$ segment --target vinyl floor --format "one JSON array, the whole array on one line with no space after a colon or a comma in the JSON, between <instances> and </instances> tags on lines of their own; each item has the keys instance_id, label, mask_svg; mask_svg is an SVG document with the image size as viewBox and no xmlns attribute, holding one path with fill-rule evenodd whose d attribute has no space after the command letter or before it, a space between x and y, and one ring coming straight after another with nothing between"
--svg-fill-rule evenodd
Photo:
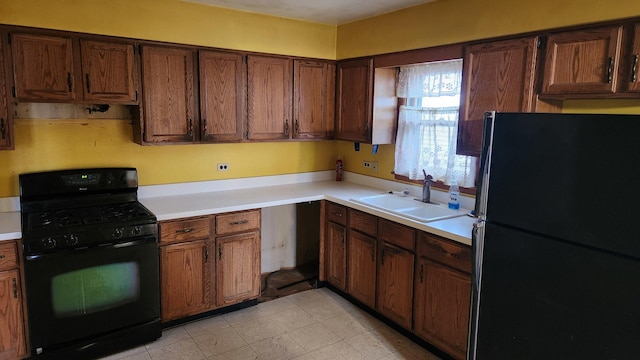
<instances>
[{"instance_id":1,"label":"vinyl floor","mask_svg":"<svg viewBox=\"0 0 640 360\"><path fill-rule=\"evenodd\" d=\"M161 338L152 343L104 358L110 360L122 359L131 360L287 360L291 359L302 360L438 360L440 359L337 294L326 288L303 291L261 302L255 306L222 315L212 317L164 330Z\"/></svg>"}]
</instances>

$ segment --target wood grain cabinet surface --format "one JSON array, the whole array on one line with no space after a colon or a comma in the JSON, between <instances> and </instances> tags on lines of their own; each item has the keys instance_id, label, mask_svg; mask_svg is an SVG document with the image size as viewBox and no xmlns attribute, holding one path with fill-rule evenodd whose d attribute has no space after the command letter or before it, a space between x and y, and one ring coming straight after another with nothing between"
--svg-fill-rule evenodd
<instances>
[{"instance_id":1,"label":"wood grain cabinet surface","mask_svg":"<svg viewBox=\"0 0 640 360\"><path fill-rule=\"evenodd\" d=\"M294 62L293 112L293 130L291 137L298 140L329 139L333 137L335 104L335 64L331 62L314 60L296 60Z\"/></svg>"},{"instance_id":2,"label":"wood grain cabinet surface","mask_svg":"<svg viewBox=\"0 0 640 360\"><path fill-rule=\"evenodd\" d=\"M456 359L466 359L469 312L471 296L471 252L470 248L429 234L423 233L418 244L418 259L416 267L414 317L414 330L417 335L448 353Z\"/></svg>"},{"instance_id":3,"label":"wood grain cabinet surface","mask_svg":"<svg viewBox=\"0 0 640 360\"><path fill-rule=\"evenodd\" d=\"M241 302L258 298L260 291L260 225L261 213L259 209L246 211L160 222L160 245L161 295L162 321L165 322L183 318Z\"/></svg>"},{"instance_id":4,"label":"wood grain cabinet surface","mask_svg":"<svg viewBox=\"0 0 640 360\"><path fill-rule=\"evenodd\" d=\"M133 104L137 104L137 82L133 41L121 40L106 41L80 38L76 35L62 35L15 32L10 34L12 50L14 81L14 96L17 101L91 102Z\"/></svg>"},{"instance_id":5,"label":"wood grain cabinet surface","mask_svg":"<svg viewBox=\"0 0 640 360\"><path fill-rule=\"evenodd\" d=\"M347 292L352 296L371 308L375 308L376 303L377 263L377 243L376 239L349 228L347 242Z\"/></svg>"},{"instance_id":6,"label":"wood grain cabinet surface","mask_svg":"<svg viewBox=\"0 0 640 360\"><path fill-rule=\"evenodd\" d=\"M347 216L347 210L344 206L328 202L327 201L325 218L327 219L325 226L325 268L326 273L325 277L330 284L341 290L346 291L346 273L347 265L346 250L347 232L346 228Z\"/></svg>"},{"instance_id":7,"label":"wood grain cabinet surface","mask_svg":"<svg viewBox=\"0 0 640 360\"><path fill-rule=\"evenodd\" d=\"M457 154L480 156L484 115L486 111L534 112L535 98L534 81L537 59L538 37L525 38L476 44L465 48L463 71L461 103L458 128L457 147Z\"/></svg>"},{"instance_id":8,"label":"wood grain cabinet surface","mask_svg":"<svg viewBox=\"0 0 640 360\"><path fill-rule=\"evenodd\" d=\"M192 48L171 47L148 45L142 45L141 49L142 67L143 110L142 117L142 141L150 143L181 143L193 142L196 138L194 123L196 114L195 91L194 86L197 82L194 72L196 57L196 53Z\"/></svg>"},{"instance_id":9,"label":"wood grain cabinet surface","mask_svg":"<svg viewBox=\"0 0 640 360\"><path fill-rule=\"evenodd\" d=\"M338 62L337 67L336 96L336 132L335 136L337 140L341 140L367 143L371 142L372 114L373 84L373 58L364 59L346 60Z\"/></svg>"},{"instance_id":10,"label":"wood grain cabinet surface","mask_svg":"<svg viewBox=\"0 0 640 360\"><path fill-rule=\"evenodd\" d=\"M9 108L10 105L8 93L9 86L8 84L9 80L7 77L9 65L5 60L4 52L3 50L9 47L3 42L6 37L4 33L0 32L0 111L0 150L10 150L14 148L13 133L13 129L14 125L13 120L13 115Z\"/></svg>"},{"instance_id":11,"label":"wood grain cabinet surface","mask_svg":"<svg viewBox=\"0 0 640 360\"><path fill-rule=\"evenodd\" d=\"M15 360L24 358L27 354L25 334L25 322L23 306L23 300L17 243L16 241L5 241L0 244L0 353L0 360Z\"/></svg>"},{"instance_id":12,"label":"wood grain cabinet surface","mask_svg":"<svg viewBox=\"0 0 640 360\"><path fill-rule=\"evenodd\" d=\"M377 308L382 314L407 330L411 330L412 325L413 303L415 253L411 251L395 246L387 242L381 241L379 244L380 248L379 252L380 256L378 275L377 304Z\"/></svg>"}]
</instances>

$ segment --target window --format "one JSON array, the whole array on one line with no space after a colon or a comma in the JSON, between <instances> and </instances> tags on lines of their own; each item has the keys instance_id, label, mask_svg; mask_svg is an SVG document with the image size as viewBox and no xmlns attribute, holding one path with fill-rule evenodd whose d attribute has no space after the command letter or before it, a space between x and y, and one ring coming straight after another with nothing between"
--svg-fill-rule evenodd
<instances>
[{"instance_id":1,"label":"window","mask_svg":"<svg viewBox=\"0 0 640 360\"><path fill-rule=\"evenodd\" d=\"M400 67L396 97L402 99L399 114L394 173L414 180L424 180L423 170L448 186L454 178L458 185L464 187L475 187L476 158L472 157L456 155L457 128L459 111L462 65L462 60L453 60Z\"/></svg>"}]
</instances>

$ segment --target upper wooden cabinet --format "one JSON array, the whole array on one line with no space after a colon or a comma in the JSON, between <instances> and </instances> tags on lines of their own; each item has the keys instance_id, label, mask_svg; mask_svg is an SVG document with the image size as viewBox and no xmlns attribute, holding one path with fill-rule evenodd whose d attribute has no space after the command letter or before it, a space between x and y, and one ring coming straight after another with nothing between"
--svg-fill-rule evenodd
<instances>
[{"instance_id":1,"label":"upper wooden cabinet","mask_svg":"<svg viewBox=\"0 0 640 360\"><path fill-rule=\"evenodd\" d=\"M207 142L236 142L243 140L243 125L245 120L246 78L246 68L243 55L237 53L214 51L199 51L200 100L201 122L200 121L201 140Z\"/></svg>"},{"instance_id":2,"label":"upper wooden cabinet","mask_svg":"<svg viewBox=\"0 0 640 360\"><path fill-rule=\"evenodd\" d=\"M18 101L25 100L37 101L42 100L73 100L77 98L74 76L73 46L71 37L50 36L22 33L12 33L11 37L15 93L15 97Z\"/></svg>"},{"instance_id":3,"label":"upper wooden cabinet","mask_svg":"<svg viewBox=\"0 0 640 360\"><path fill-rule=\"evenodd\" d=\"M371 142L372 112L373 80L373 58L348 60L338 62L337 67L336 100L336 139L357 142Z\"/></svg>"},{"instance_id":4,"label":"upper wooden cabinet","mask_svg":"<svg viewBox=\"0 0 640 360\"><path fill-rule=\"evenodd\" d=\"M626 88L625 90L629 92L640 92L640 66L639 62L640 52L640 23L629 26L629 31L627 32L630 45L630 51L629 56L626 57L627 61L623 61L623 69L627 69L621 72L623 79L621 82Z\"/></svg>"},{"instance_id":5,"label":"upper wooden cabinet","mask_svg":"<svg viewBox=\"0 0 640 360\"><path fill-rule=\"evenodd\" d=\"M457 144L457 154L479 156L481 151L483 120L485 112L494 110L498 111L527 112L534 111L535 107L534 75L536 69L538 37L533 37L478 44L466 47L464 57L463 74Z\"/></svg>"},{"instance_id":6,"label":"upper wooden cabinet","mask_svg":"<svg viewBox=\"0 0 640 360\"><path fill-rule=\"evenodd\" d=\"M196 139L194 123L199 120L195 118L196 112L195 90L193 85L198 83L194 73L196 58L196 53L192 48L169 47L150 45L143 45L141 49L142 65L143 100L142 127L143 141L151 143L192 142Z\"/></svg>"},{"instance_id":7,"label":"upper wooden cabinet","mask_svg":"<svg viewBox=\"0 0 640 360\"><path fill-rule=\"evenodd\" d=\"M134 46L132 42L108 42L84 39L79 39L74 36L61 36L26 33L12 33L10 37L13 61L14 85L14 98L18 101L54 101L77 102L94 102L135 104L137 100L135 68Z\"/></svg>"},{"instance_id":8,"label":"upper wooden cabinet","mask_svg":"<svg viewBox=\"0 0 640 360\"><path fill-rule=\"evenodd\" d=\"M10 104L8 95L7 72L8 65L4 60L4 55L3 50L5 47L2 40L6 38L1 32L0 35L2 38L0 41L0 150L14 149L13 134L13 122L12 113L9 109Z\"/></svg>"},{"instance_id":9,"label":"upper wooden cabinet","mask_svg":"<svg viewBox=\"0 0 640 360\"><path fill-rule=\"evenodd\" d=\"M294 60L294 93L293 98L294 120L292 138L297 139L326 139L333 137L335 102L335 66L332 62L309 60Z\"/></svg>"},{"instance_id":10,"label":"upper wooden cabinet","mask_svg":"<svg viewBox=\"0 0 640 360\"><path fill-rule=\"evenodd\" d=\"M612 26L584 30L565 32L549 35L547 39L544 74L541 94L546 95L579 94L611 94L615 92L618 79L617 73L620 62L622 43L622 26Z\"/></svg>"},{"instance_id":11,"label":"upper wooden cabinet","mask_svg":"<svg viewBox=\"0 0 640 360\"><path fill-rule=\"evenodd\" d=\"M290 138L291 131L293 131L292 108L292 83L291 59L278 57L262 56L249 55L248 60L248 89L247 93L248 105L248 140L282 140Z\"/></svg>"},{"instance_id":12,"label":"upper wooden cabinet","mask_svg":"<svg viewBox=\"0 0 640 360\"><path fill-rule=\"evenodd\" d=\"M135 103L137 99L137 93L134 69L134 45L126 43L111 43L89 40L80 40L80 46L82 57L82 70L84 99L90 101L113 103Z\"/></svg>"}]
</instances>

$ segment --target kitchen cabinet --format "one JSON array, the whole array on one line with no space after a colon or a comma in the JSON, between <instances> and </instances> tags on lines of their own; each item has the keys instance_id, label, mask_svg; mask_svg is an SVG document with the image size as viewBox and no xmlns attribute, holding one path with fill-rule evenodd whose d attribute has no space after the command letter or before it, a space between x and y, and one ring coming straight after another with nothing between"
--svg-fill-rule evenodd
<instances>
[{"instance_id":1,"label":"kitchen cabinet","mask_svg":"<svg viewBox=\"0 0 640 360\"><path fill-rule=\"evenodd\" d=\"M345 291L346 289L346 246L347 232L346 227L347 215L347 211L345 207L327 201L326 206L325 218L327 219L325 232L326 236L325 264L326 274L326 278L329 283L339 289Z\"/></svg>"},{"instance_id":2,"label":"kitchen cabinet","mask_svg":"<svg viewBox=\"0 0 640 360\"><path fill-rule=\"evenodd\" d=\"M354 209L348 209L348 220L349 228L347 242L347 292L352 296L368 306L374 309L376 304L377 260L377 217Z\"/></svg>"},{"instance_id":3,"label":"kitchen cabinet","mask_svg":"<svg viewBox=\"0 0 640 360\"><path fill-rule=\"evenodd\" d=\"M481 147L484 113L492 110L509 112L530 112L535 110L535 99L534 78L537 60L537 51L538 37L523 38L476 44L465 47L460 110L457 140L457 153L463 155L480 156Z\"/></svg>"},{"instance_id":4,"label":"kitchen cabinet","mask_svg":"<svg viewBox=\"0 0 640 360\"><path fill-rule=\"evenodd\" d=\"M636 23L627 23L555 33L548 35L546 49L546 58L541 93L541 97L562 99L579 98L636 98L640 87L638 83L638 55L640 51L640 25Z\"/></svg>"},{"instance_id":5,"label":"kitchen cabinet","mask_svg":"<svg viewBox=\"0 0 640 360\"><path fill-rule=\"evenodd\" d=\"M22 287L19 265L18 245L16 241L4 241L0 243L0 352L0 359L5 360L21 359L27 356L25 333Z\"/></svg>"},{"instance_id":6,"label":"kitchen cabinet","mask_svg":"<svg viewBox=\"0 0 640 360\"><path fill-rule=\"evenodd\" d=\"M218 251L218 256L216 266L217 292L217 305L221 307L256 298L260 295L260 229L261 215L260 210L250 210L216 216L216 243Z\"/></svg>"},{"instance_id":7,"label":"kitchen cabinet","mask_svg":"<svg viewBox=\"0 0 640 360\"><path fill-rule=\"evenodd\" d=\"M260 293L260 210L249 210L240 212L230 213L160 222L160 260L162 321L166 322L201 313L248 300L256 299Z\"/></svg>"},{"instance_id":8,"label":"kitchen cabinet","mask_svg":"<svg viewBox=\"0 0 640 360\"><path fill-rule=\"evenodd\" d=\"M76 36L62 34L58 35L50 35L34 33L18 33L10 33L12 50L14 81L14 97L16 101L92 102L133 104L137 102L134 49L133 41L107 41L87 39L80 39Z\"/></svg>"},{"instance_id":9,"label":"kitchen cabinet","mask_svg":"<svg viewBox=\"0 0 640 360\"><path fill-rule=\"evenodd\" d=\"M244 134L246 90L246 67L243 55L238 53L217 51L201 50L199 56L200 102L201 120L200 124L201 140L205 142L237 142L242 141Z\"/></svg>"},{"instance_id":10,"label":"kitchen cabinet","mask_svg":"<svg viewBox=\"0 0 640 360\"><path fill-rule=\"evenodd\" d=\"M412 327L415 254L415 230L387 220L379 219L379 258L377 304L377 310L383 315L408 330Z\"/></svg>"},{"instance_id":11,"label":"kitchen cabinet","mask_svg":"<svg viewBox=\"0 0 640 360\"><path fill-rule=\"evenodd\" d=\"M335 104L335 66L332 62L312 60L294 60L294 89L293 98L294 120L292 138L300 140L313 139L328 139L333 137Z\"/></svg>"},{"instance_id":12,"label":"kitchen cabinet","mask_svg":"<svg viewBox=\"0 0 640 360\"><path fill-rule=\"evenodd\" d=\"M141 50L142 64L143 102L140 129L142 135L140 139L144 142L160 144L167 143L186 143L195 141L194 121L196 121L196 98L194 85L198 83L194 72L196 61L196 51L186 47L169 47L153 45L142 45Z\"/></svg>"},{"instance_id":13,"label":"kitchen cabinet","mask_svg":"<svg viewBox=\"0 0 640 360\"><path fill-rule=\"evenodd\" d=\"M5 61L4 51L2 51L8 47L2 41L6 38L3 33L0 33L1 38L0 39L0 150L9 150L14 148L13 135L13 116L12 112L9 108L10 105L8 93L8 81L7 74L9 74L8 69L8 65Z\"/></svg>"},{"instance_id":14,"label":"kitchen cabinet","mask_svg":"<svg viewBox=\"0 0 640 360\"><path fill-rule=\"evenodd\" d=\"M292 80L293 74L291 70L291 59L279 57L248 55L248 88L247 92L248 110L248 125L247 140L282 140L289 139L293 127L292 108Z\"/></svg>"},{"instance_id":15,"label":"kitchen cabinet","mask_svg":"<svg viewBox=\"0 0 640 360\"><path fill-rule=\"evenodd\" d=\"M164 222L160 222L160 242L161 303L162 321L164 322L203 312L215 308L215 299L212 293L215 279L213 275L214 267L214 241L211 226L212 219L208 217Z\"/></svg>"},{"instance_id":16,"label":"kitchen cabinet","mask_svg":"<svg viewBox=\"0 0 640 360\"><path fill-rule=\"evenodd\" d=\"M451 355L456 359L465 359L466 355L471 289L471 248L429 234L423 233L418 244L418 258L415 282L414 331L420 337Z\"/></svg>"},{"instance_id":17,"label":"kitchen cabinet","mask_svg":"<svg viewBox=\"0 0 640 360\"><path fill-rule=\"evenodd\" d=\"M541 94L546 95L577 94L583 93L598 94L609 94L614 93L618 79L617 74L620 60L622 43L622 25L611 26L552 34L547 37L545 66Z\"/></svg>"},{"instance_id":18,"label":"kitchen cabinet","mask_svg":"<svg viewBox=\"0 0 640 360\"><path fill-rule=\"evenodd\" d=\"M373 58L360 59L339 61L337 65L336 96L336 130L335 139L341 140L366 143L371 141L372 113L373 79Z\"/></svg>"}]
</instances>

